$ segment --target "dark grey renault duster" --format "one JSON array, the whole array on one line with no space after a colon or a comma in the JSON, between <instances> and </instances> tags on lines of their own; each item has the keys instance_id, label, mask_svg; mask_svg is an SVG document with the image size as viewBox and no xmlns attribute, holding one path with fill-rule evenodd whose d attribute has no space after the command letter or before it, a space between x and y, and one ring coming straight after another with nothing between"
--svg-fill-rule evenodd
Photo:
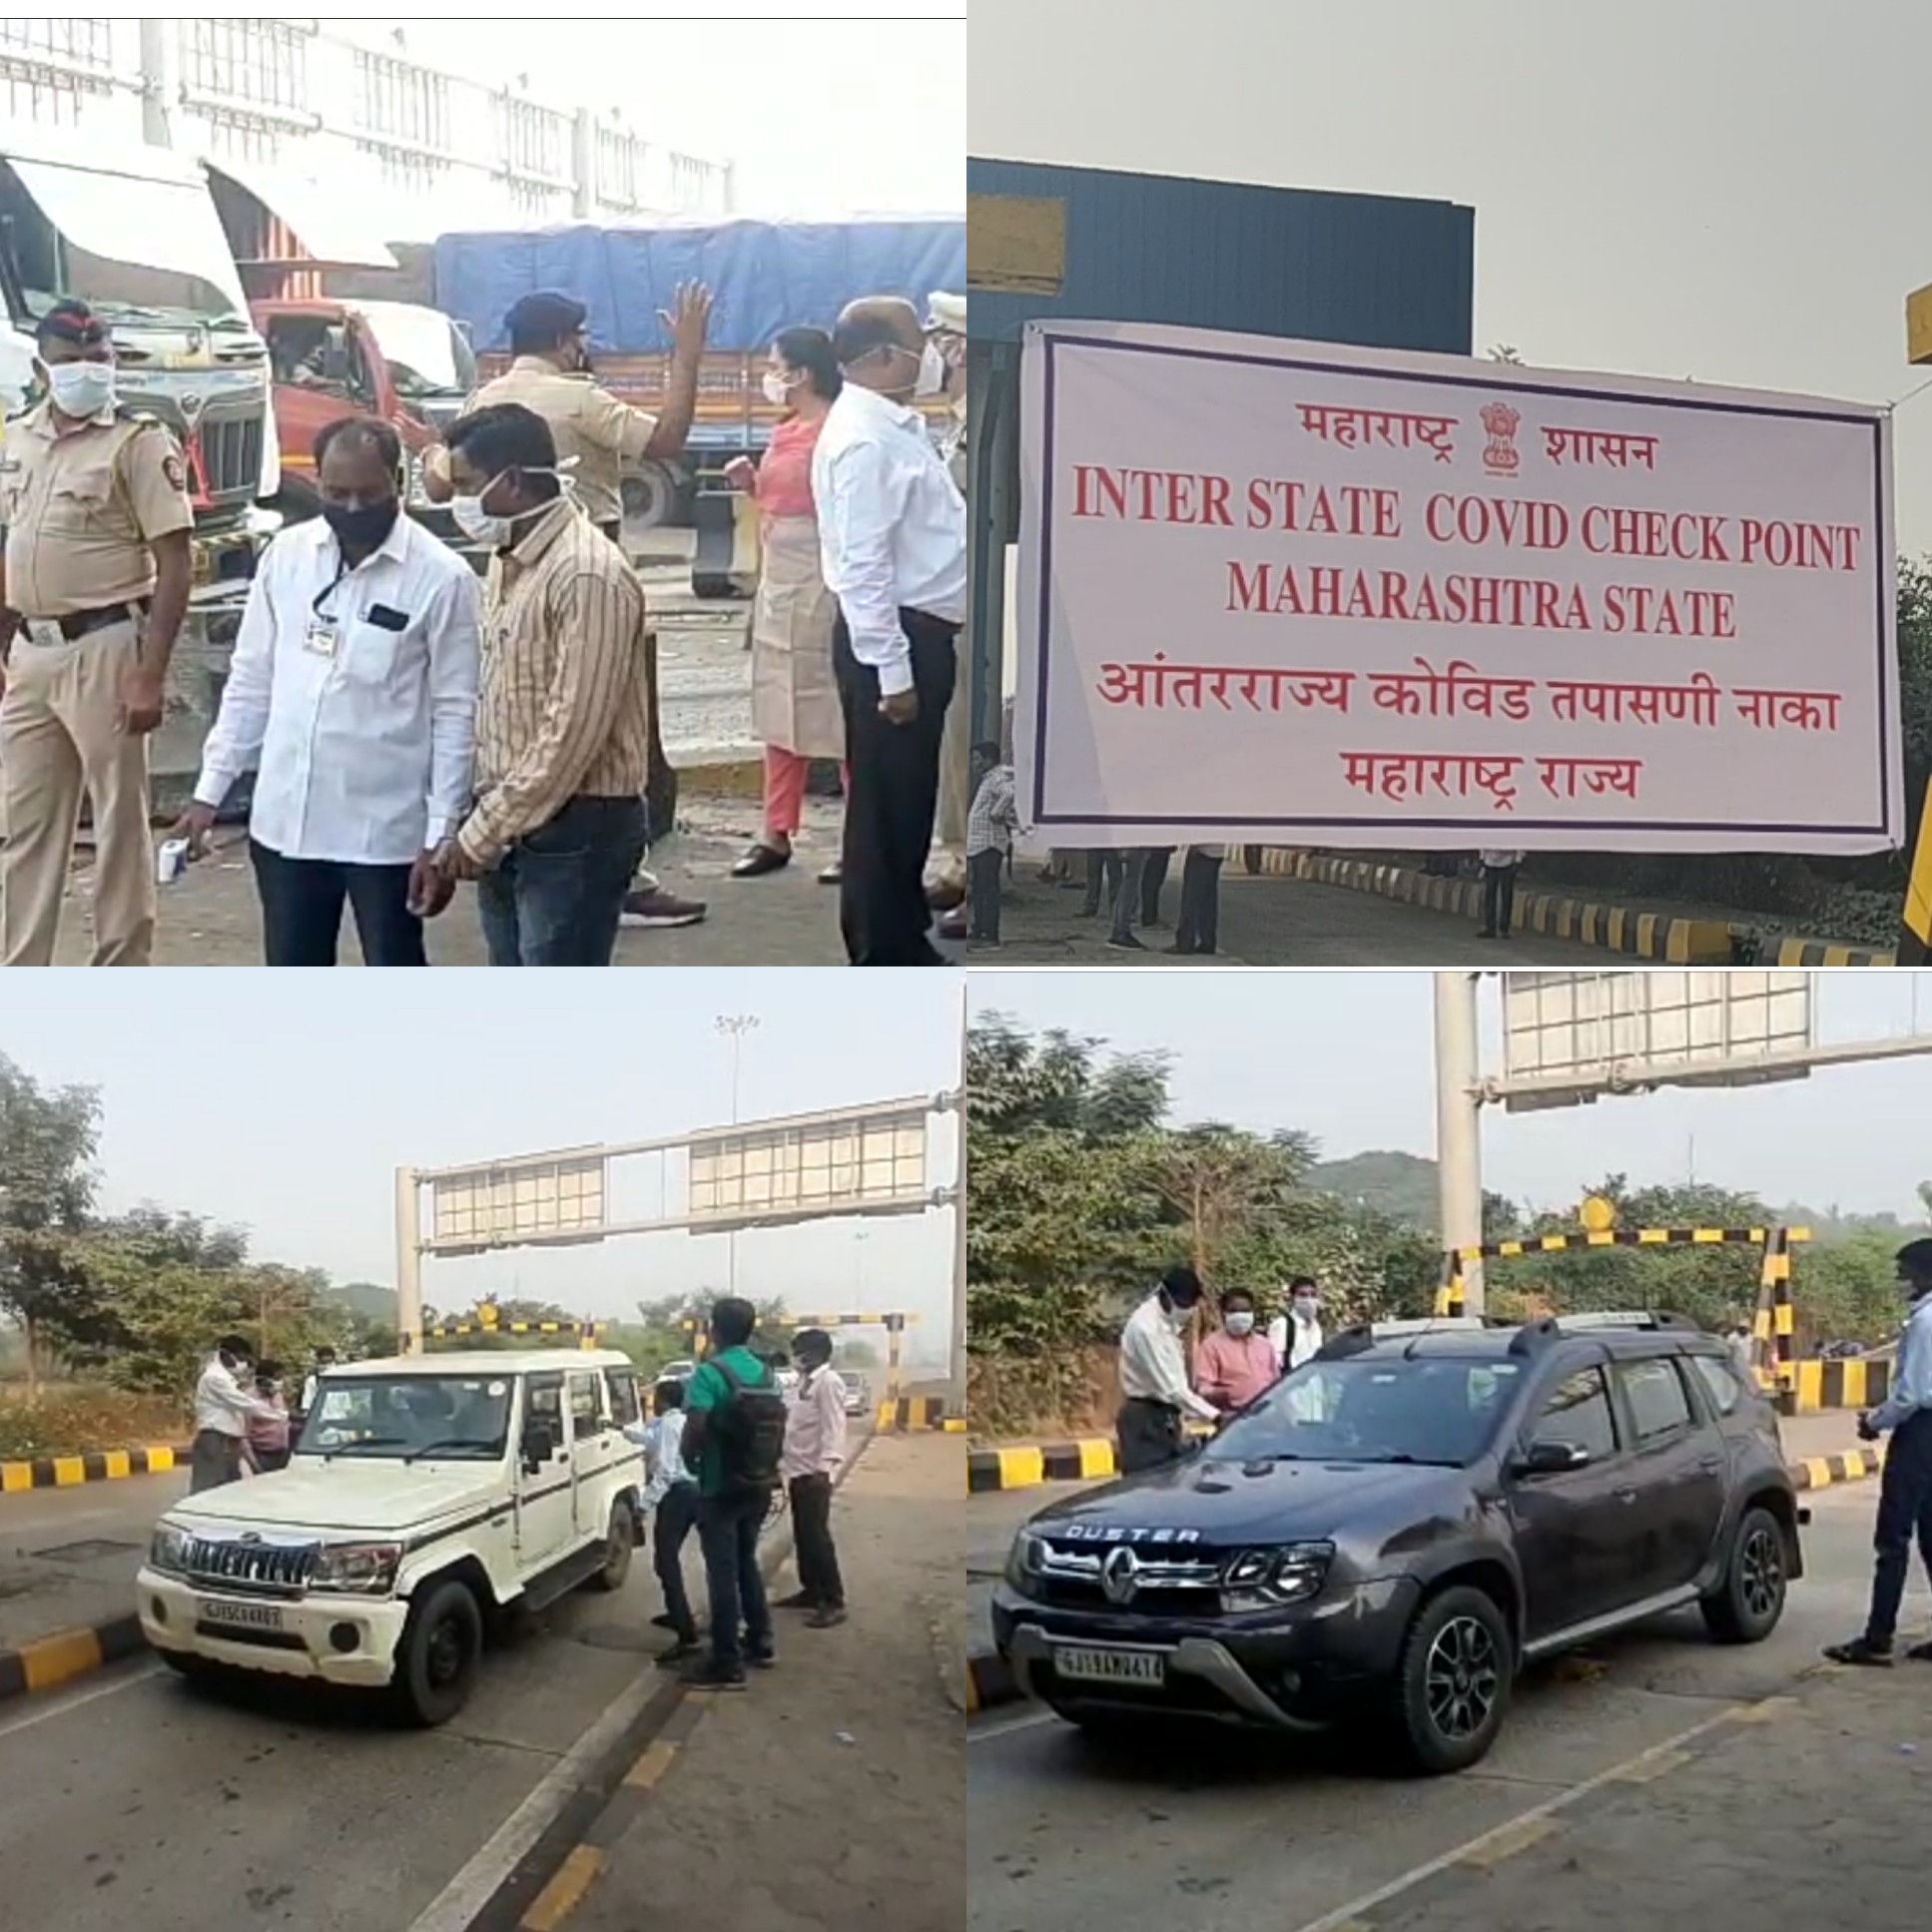
<instances>
[{"instance_id":1,"label":"dark grey renault duster","mask_svg":"<svg viewBox=\"0 0 1932 1932\"><path fill-rule=\"evenodd\" d=\"M1769 1402L1737 1373L1727 1346L1674 1315L1572 1317L1503 1330L1470 1319L1346 1331L1183 1461L1059 1503L1034 1516L1018 1535L992 1609L995 1642L1029 1692L1081 1726L1114 1729L1155 1714L1288 1728L1322 1725L1364 1706L1383 1717L1407 1761L1425 1773L1464 1769L1488 1752L1504 1720L1523 1663L1691 1603L1720 1640L1755 1642L1775 1628L1800 1566L1799 1511Z\"/></svg>"}]
</instances>

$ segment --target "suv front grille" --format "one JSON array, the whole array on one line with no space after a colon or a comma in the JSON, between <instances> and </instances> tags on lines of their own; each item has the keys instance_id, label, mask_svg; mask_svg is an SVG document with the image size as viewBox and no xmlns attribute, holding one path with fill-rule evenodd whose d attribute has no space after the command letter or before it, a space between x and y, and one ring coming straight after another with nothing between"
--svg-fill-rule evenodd
<instances>
[{"instance_id":1,"label":"suv front grille","mask_svg":"<svg viewBox=\"0 0 1932 1932\"><path fill-rule=\"evenodd\" d=\"M191 1582L254 1591L300 1594L314 1572L320 1548L316 1543L298 1546L195 1539L186 1546L182 1564Z\"/></svg>"},{"instance_id":2,"label":"suv front grille","mask_svg":"<svg viewBox=\"0 0 1932 1932\"><path fill-rule=\"evenodd\" d=\"M1224 1561L1217 1557L1176 1557L1166 1545L1159 1555L1145 1554L1130 1546L1070 1547L1042 1538L1038 1572L1040 1594L1046 1602L1071 1608L1106 1608L1130 1613L1188 1615L1216 1609ZM1124 1549L1130 1556L1131 1591L1121 1592L1117 1558ZM1109 1590L1110 1577L1117 1587Z\"/></svg>"}]
</instances>

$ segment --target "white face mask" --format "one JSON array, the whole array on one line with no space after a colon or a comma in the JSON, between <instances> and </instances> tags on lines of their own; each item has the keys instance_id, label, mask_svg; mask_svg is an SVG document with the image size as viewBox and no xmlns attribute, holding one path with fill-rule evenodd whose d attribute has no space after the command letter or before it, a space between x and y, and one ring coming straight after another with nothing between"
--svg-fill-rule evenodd
<instances>
[{"instance_id":1,"label":"white face mask","mask_svg":"<svg viewBox=\"0 0 1932 1932\"><path fill-rule=\"evenodd\" d=\"M1168 1308L1164 1310L1166 1320L1170 1328L1177 1333L1184 1331L1188 1326L1192 1317L1192 1309Z\"/></svg>"},{"instance_id":2,"label":"white face mask","mask_svg":"<svg viewBox=\"0 0 1932 1932\"><path fill-rule=\"evenodd\" d=\"M1230 1335L1239 1338L1248 1336L1254 1330L1256 1317L1252 1312L1236 1312L1228 1314L1225 1318L1225 1328Z\"/></svg>"},{"instance_id":3,"label":"white face mask","mask_svg":"<svg viewBox=\"0 0 1932 1932\"><path fill-rule=\"evenodd\" d=\"M793 390L800 385L802 378L787 379L783 373L775 369L768 369L762 379L762 388L766 401L775 407L788 407Z\"/></svg>"},{"instance_id":4,"label":"white face mask","mask_svg":"<svg viewBox=\"0 0 1932 1932\"><path fill-rule=\"evenodd\" d=\"M924 347L916 393L918 399L928 399L937 397L944 393L951 374L951 368L938 344L929 340Z\"/></svg>"},{"instance_id":5,"label":"white face mask","mask_svg":"<svg viewBox=\"0 0 1932 1932\"><path fill-rule=\"evenodd\" d=\"M488 512L483 507L484 500L503 478L499 473L478 496L452 496L449 505L451 515L460 530L474 543L493 549L507 548L513 539L516 526L551 506L546 505L511 516ZM565 480L558 469L533 469L521 472L526 475L556 475Z\"/></svg>"},{"instance_id":6,"label":"white face mask","mask_svg":"<svg viewBox=\"0 0 1932 1932\"><path fill-rule=\"evenodd\" d=\"M116 397L116 369L112 362L80 361L50 365L47 372L50 392L56 407L71 417L85 419L99 415L114 404Z\"/></svg>"},{"instance_id":7,"label":"white face mask","mask_svg":"<svg viewBox=\"0 0 1932 1932\"><path fill-rule=\"evenodd\" d=\"M1291 1303L1296 1319L1304 1323L1312 1323L1317 1317L1319 1310L1318 1300L1313 1297L1295 1297Z\"/></svg>"}]
</instances>

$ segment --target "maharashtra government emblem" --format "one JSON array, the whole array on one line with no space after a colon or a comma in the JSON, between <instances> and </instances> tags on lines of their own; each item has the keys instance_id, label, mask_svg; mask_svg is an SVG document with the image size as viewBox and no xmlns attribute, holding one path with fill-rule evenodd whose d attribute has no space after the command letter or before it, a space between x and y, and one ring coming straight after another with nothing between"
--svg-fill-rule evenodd
<instances>
[{"instance_id":1,"label":"maharashtra government emblem","mask_svg":"<svg viewBox=\"0 0 1932 1932\"><path fill-rule=\"evenodd\" d=\"M1522 419L1520 411L1506 402L1494 401L1481 411L1481 419L1488 438L1483 457L1486 474L1515 477L1520 469L1521 456L1515 445L1515 439Z\"/></svg>"}]
</instances>

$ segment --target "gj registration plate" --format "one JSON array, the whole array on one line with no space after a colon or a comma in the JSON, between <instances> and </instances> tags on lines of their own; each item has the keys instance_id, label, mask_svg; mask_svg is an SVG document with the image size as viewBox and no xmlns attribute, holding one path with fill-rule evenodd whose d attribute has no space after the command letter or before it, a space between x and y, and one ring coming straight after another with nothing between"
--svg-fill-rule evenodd
<instances>
[{"instance_id":1,"label":"gj registration plate","mask_svg":"<svg viewBox=\"0 0 1932 1932\"><path fill-rule=\"evenodd\" d=\"M1054 1670L1064 1679L1157 1688L1164 1684L1166 1656L1160 1651L1074 1646L1055 1646L1053 1653Z\"/></svg>"},{"instance_id":2,"label":"gj registration plate","mask_svg":"<svg viewBox=\"0 0 1932 1932\"><path fill-rule=\"evenodd\" d=\"M255 1630L280 1631L284 1625L284 1613L281 1606L203 1599L197 1601L197 1613L201 1622Z\"/></svg>"}]
</instances>

